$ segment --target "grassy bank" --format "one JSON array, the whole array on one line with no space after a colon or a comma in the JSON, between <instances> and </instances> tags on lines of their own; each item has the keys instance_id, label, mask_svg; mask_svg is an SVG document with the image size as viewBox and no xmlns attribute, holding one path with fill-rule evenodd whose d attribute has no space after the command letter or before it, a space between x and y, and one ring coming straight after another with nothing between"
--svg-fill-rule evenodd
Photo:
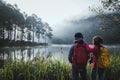
<instances>
[{"instance_id":1,"label":"grassy bank","mask_svg":"<svg viewBox=\"0 0 120 80\"><path fill-rule=\"evenodd\" d=\"M71 80L71 65L62 61L63 60L54 60L54 62L51 58L43 59L39 57L38 57L31 60L24 61L22 60L17 60L13 61L11 60L7 60L5 64L0 70L0 80ZM111 58L111 62L110 66L107 70L105 76L105 80L119 80L120 78L119 73L120 75L120 53L119 55L115 55L118 53L116 53L109 58ZM91 77L89 76L90 74L90 70L91 66L89 63L87 67L88 71L88 77Z\"/></svg>"}]
</instances>

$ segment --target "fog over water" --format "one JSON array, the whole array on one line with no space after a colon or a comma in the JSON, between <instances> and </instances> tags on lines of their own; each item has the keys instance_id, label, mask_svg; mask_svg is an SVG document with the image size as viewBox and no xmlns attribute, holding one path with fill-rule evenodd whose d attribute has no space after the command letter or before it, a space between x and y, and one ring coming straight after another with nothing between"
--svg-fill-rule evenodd
<instances>
[{"instance_id":1,"label":"fog over water","mask_svg":"<svg viewBox=\"0 0 120 80\"><path fill-rule=\"evenodd\" d=\"M96 21L96 17L95 19L93 15L88 15L90 16L86 15L88 16L79 17L79 16L75 18L71 18L70 20L66 20L62 23L58 25L56 25L56 28L53 32L53 43L57 43L57 39L58 41L58 43L63 43L61 42L66 43L72 43L74 39L74 34L77 32L82 32L83 36L87 36L88 37L87 34L89 33L87 32L92 33L91 25L92 27L93 25L97 27L99 23L100 22ZM85 41L87 38L85 37L84 37Z\"/></svg>"},{"instance_id":2,"label":"fog over water","mask_svg":"<svg viewBox=\"0 0 120 80\"><path fill-rule=\"evenodd\" d=\"M74 34L77 32L81 32L82 33L84 37L84 41L89 43L93 42L91 41L94 36L101 36L103 38L104 42L104 44L111 44L109 45L116 44L120 44L120 39L119 32L120 34L119 25L112 20L110 16L111 15L119 16L119 14L115 13L111 13L113 14L106 14L105 17L106 17L105 19L106 23L102 24L102 19L101 19L96 15L92 15L80 17L78 15L77 19L76 16L74 19L74 17L68 20L66 20L62 23L56 26L56 30L53 31L53 36L52 43L57 44L69 44L73 43L74 38ZM103 24L103 28L102 26Z\"/></svg>"}]
</instances>

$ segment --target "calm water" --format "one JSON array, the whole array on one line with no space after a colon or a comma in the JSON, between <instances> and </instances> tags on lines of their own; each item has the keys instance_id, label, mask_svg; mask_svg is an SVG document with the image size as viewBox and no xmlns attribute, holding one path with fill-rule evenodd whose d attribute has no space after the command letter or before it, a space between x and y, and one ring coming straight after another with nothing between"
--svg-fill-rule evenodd
<instances>
[{"instance_id":1,"label":"calm water","mask_svg":"<svg viewBox=\"0 0 120 80\"><path fill-rule=\"evenodd\" d=\"M15 47L9 48L11 47L0 48L0 60L4 60L8 58L15 60L16 59L25 59L23 60L33 59L35 57L40 56L41 58L52 57L54 59L60 59L64 61L68 61L67 59L69 50L71 46L72 45L52 45L50 46L43 46L29 47ZM106 46L109 50L110 54L111 53L114 51L120 52L120 45L110 45L108 46L107 44Z\"/></svg>"}]
</instances>

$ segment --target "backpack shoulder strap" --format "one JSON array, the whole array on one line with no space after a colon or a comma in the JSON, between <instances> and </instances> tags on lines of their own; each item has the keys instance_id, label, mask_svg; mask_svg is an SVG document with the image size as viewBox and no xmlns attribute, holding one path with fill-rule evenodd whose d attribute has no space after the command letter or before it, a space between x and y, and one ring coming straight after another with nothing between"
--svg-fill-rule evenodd
<instances>
[{"instance_id":1,"label":"backpack shoulder strap","mask_svg":"<svg viewBox=\"0 0 120 80\"><path fill-rule=\"evenodd\" d=\"M108 49L104 47L101 47L100 50L101 50L101 53L106 53L105 55L108 55ZM104 54L103 54L104 55Z\"/></svg>"}]
</instances>

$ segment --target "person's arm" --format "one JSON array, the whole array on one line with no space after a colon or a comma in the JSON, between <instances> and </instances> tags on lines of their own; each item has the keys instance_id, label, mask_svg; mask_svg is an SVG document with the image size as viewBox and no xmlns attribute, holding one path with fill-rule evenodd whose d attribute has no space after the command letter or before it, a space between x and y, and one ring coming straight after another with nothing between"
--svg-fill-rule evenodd
<instances>
[{"instance_id":1,"label":"person's arm","mask_svg":"<svg viewBox=\"0 0 120 80\"><path fill-rule=\"evenodd\" d=\"M74 46L72 46L69 51L68 59L71 64L72 62L72 57L74 49Z\"/></svg>"},{"instance_id":2,"label":"person's arm","mask_svg":"<svg viewBox=\"0 0 120 80\"><path fill-rule=\"evenodd\" d=\"M88 60L91 65L92 62L92 57L93 59L92 55L91 51L92 53L92 49L87 42L86 44L85 42L86 50L88 51L89 55L89 59Z\"/></svg>"},{"instance_id":3,"label":"person's arm","mask_svg":"<svg viewBox=\"0 0 120 80\"><path fill-rule=\"evenodd\" d=\"M89 53L91 52L91 48L90 48L88 43L85 43L86 48Z\"/></svg>"}]
</instances>

